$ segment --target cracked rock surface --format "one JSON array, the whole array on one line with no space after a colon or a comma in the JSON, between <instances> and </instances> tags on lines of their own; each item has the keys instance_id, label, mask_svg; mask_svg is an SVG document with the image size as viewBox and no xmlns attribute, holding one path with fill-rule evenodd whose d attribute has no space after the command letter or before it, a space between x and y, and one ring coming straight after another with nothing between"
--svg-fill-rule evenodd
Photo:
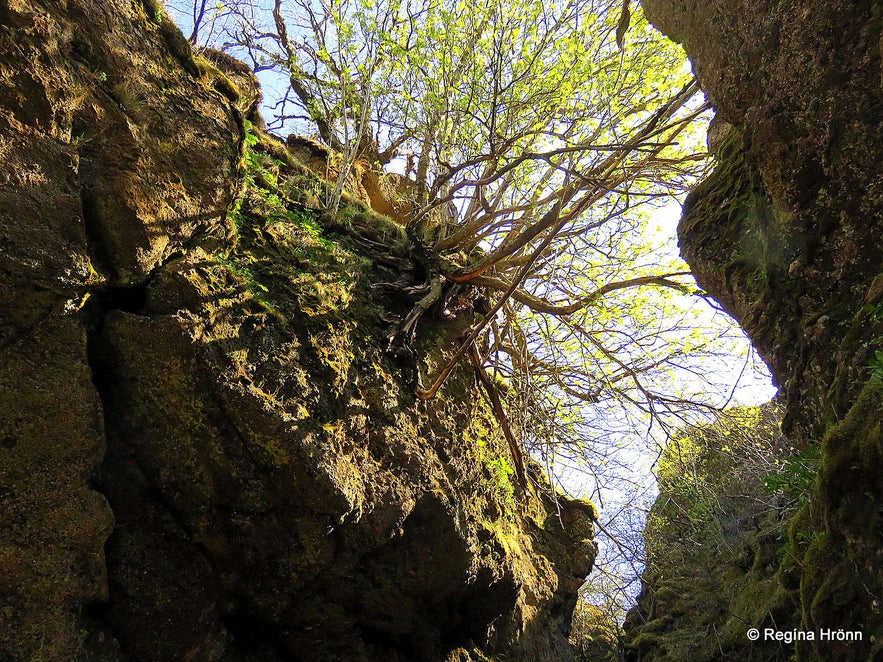
<instances>
[{"instance_id":1,"label":"cracked rock surface","mask_svg":"<svg viewBox=\"0 0 883 662\"><path fill-rule=\"evenodd\" d=\"M0 660L469 660L489 653L527 660L569 660L568 629L576 594L596 554L590 507L532 492L515 497L488 460L507 452L469 371L462 370L440 397L428 404L416 404L400 365L383 351L386 329L380 314L397 306L371 288L372 283L388 278L345 237L308 237L296 223L267 224L258 205L235 207L244 187L245 115L259 93L197 56L155 2L0 0L0 435ZM419 339L425 362L438 366L462 327L430 329Z\"/></svg>"}]
</instances>

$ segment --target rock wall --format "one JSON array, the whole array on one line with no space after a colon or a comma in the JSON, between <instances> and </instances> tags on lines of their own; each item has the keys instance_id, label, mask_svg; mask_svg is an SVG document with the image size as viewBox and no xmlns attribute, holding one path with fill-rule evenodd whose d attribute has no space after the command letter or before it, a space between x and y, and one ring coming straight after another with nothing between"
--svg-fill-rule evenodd
<instances>
[{"instance_id":1,"label":"rock wall","mask_svg":"<svg viewBox=\"0 0 883 662\"><path fill-rule=\"evenodd\" d=\"M715 140L718 162L714 172L687 199L679 230L682 251L701 283L739 320L771 367L787 406L783 430L798 447L822 446L821 468L809 504L792 520L790 536L794 556L780 559L782 585L800 595L799 628L817 633L824 628L862 631L862 642L799 642L798 659L867 659L880 651L883 635L880 519L883 488L878 469L883 446L880 424L881 390L880 358L883 312L883 103L881 45L883 10L878 3L824 2L644 0L645 10L654 24L686 48L700 83L717 111Z\"/></svg>"},{"instance_id":2,"label":"rock wall","mask_svg":"<svg viewBox=\"0 0 883 662\"><path fill-rule=\"evenodd\" d=\"M198 237L227 233L224 220L238 166L241 129L229 104L188 68L193 60L175 56L163 28L145 6L123 2L43 3L0 2L0 160L4 164L0 211L0 486L0 647L6 659L78 659L90 634L81 619L85 606L109 599L104 544L115 523L107 501L91 484L105 447L103 406L92 380L84 312L88 298L142 280L170 255Z\"/></svg>"},{"instance_id":3,"label":"rock wall","mask_svg":"<svg viewBox=\"0 0 883 662\"><path fill-rule=\"evenodd\" d=\"M660 492L651 510L644 534L646 561L638 607L630 611L623 629L629 634L624 652L627 660L714 662L723 659L789 660L793 647L783 641L749 640L745 630L755 626L789 631L798 626L797 595L780 582L779 568L788 521L803 498L806 475L793 458L783 471L782 464L790 456L790 447L779 430L780 412L773 402L760 407L732 409L713 422L684 428L671 439L656 468Z\"/></svg>"},{"instance_id":4,"label":"rock wall","mask_svg":"<svg viewBox=\"0 0 883 662\"><path fill-rule=\"evenodd\" d=\"M268 137L246 132L258 93L246 75L227 75L197 56L153 0L122 2L0 0L0 355L0 658L7 660L467 660L501 652L514 660L568 660L567 634L578 587L594 561L591 506L520 490L498 460L508 453L469 370L461 370L438 399L418 404L410 392L414 369L435 370L472 317L426 325L419 340L420 362L386 353L388 320L406 311L401 296L376 285L415 267L404 248L382 263L366 247L402 241L401 227L349 202L336 220L321 216L313 202L322 185Z\"/></svg>"}]
</instances>

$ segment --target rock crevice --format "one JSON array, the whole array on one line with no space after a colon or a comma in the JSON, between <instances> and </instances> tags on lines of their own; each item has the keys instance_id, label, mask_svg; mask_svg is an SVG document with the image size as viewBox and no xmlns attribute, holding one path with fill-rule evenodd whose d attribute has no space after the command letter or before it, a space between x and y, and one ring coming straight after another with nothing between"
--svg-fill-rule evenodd
<instances>
[{"instance_id":1,"label":"rock crevice","mask_svg":"<svg viewBox=\"0 0 883 662\"><path fill-rule=\"evenodd\" d=\"M880 283L883 254L883 91L881 85L883 13L876 3L825 2L644 0L648 18L686 48L700 84L717 111L718 125L732 125L718 151L714 172L688 197L679 229L682 250L700 282L739 321L770 366L787 408L783 428L791 443L804 452L819 452L818 473L807 502L794 516L776 559L780 586L790 593L799 611L794 617L795 628L818 633L821 628L863 632L861 642L798 641L794 647L799 660L865 660L879 654L883 636L880 516L883 489L878 470L883 445L878 410L881 373L877 366L883 335ZM664 627L676 633L677 618Z\"/></svg>"}]
</instances>

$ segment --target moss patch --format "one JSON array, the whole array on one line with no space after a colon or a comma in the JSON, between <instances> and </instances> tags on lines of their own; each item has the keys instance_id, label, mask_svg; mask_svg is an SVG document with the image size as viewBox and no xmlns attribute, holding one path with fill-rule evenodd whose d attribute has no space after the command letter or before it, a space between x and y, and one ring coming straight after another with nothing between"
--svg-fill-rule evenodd
<instances>
[{"instance_id":1,"label":"moss patch","mask_svg":"<svg viewBox=\"0 0 883 662\"><path fill-rule=\"evenodd\" d=\"M881 651L881 643L870 636L883 631L883 617L876 598L869 600L883 583L883 536L877 523L883 498L883 480L879 471L883 457L883 424L879 413L883 410L883 383L873 379L868 381L844 420L830 430L823 441L824 454L819 480L811 503L801 515L800 523L792 526L792 539L795 548L803 552L799 562L802 573L800 589L803 608L803 626L814 629L825 628L863 631L867 635L862 642L818 642L805 646L804 656L834 656L840 659L870 659Z\"/></svg>"},{"instance_id":2,"label":"moss patch","mask_svg":"<svg viewBox=\"0 0 883 662\"><path fill-rule=\"evenodd\" d=\"M785 589L778 574L780 562L787 550L783 544L790 499L783 493L764 493L765 476L778 470L790 450L778 431L776 408L768 405L766 409L748 408L731 412L730 417L707 426L692 428L671 441L661 459L658 472L660 494L650 514L645 534L647 563L638 610L630 612L626 622L626 652L637 660L715 660L754 656L766 659L788 659L792 648L776 642L750 642L745 636L748 628L774 627L782 630L797 626L794 590Z\"/></svg>"}]
</instances>

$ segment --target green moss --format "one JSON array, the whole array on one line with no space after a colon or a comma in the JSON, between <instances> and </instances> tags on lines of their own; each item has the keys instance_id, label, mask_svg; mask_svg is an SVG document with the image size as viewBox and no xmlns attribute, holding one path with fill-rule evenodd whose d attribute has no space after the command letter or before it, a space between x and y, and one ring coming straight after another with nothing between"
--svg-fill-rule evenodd
<instances>
[{"instance_id":1,"label":"green moss","mask_svg":"<svg viewBox=\"0 0 883 662\"><path fill-rule=\"evenodd\" d=\"M194 77L200 77L201 71L195 59L194 53L191 45L174 22L168 15L160 3L155 0L143 0L148 19L156 25L170 51L187 72Z\"/></svg>"},{"instance_id":2,"label":"green moss","mask_svg":"<svg viewBox=\"0 0 883 662\"><path fill-rule=\"evenodd\" d=\"M641 642L646 634L656 635L654 651L641 650L648 660L702 660L709 662L747 650L746 628L774 626L782 630L797 622L791 592L783 587L776 572L785 551L783 514L788 503L779 489L763 497L764 471L771 472L790 450L778 430L778 416L774 407L739 409L710 425L690 427L671 441L661 457L658 472L660 496L652 509L645 532L647 563L641 607L643 618L628 628L627 642ZM779 656L778 645L759 645L764 655ZM757 500L745 500L744 494L758 494Z\"/></svg>"},{"instance_id":3,"label":"green moss","mask_svg":"<svg viewBox=\"0 0 883 662\"><path fill-rule=\"evenodd\" d=\"M193 55L193 61L194 65L198 71L200 77L208 81L211 87L217 91L239 108L243 113L251 105L252 101L244 97L238 86L225 74L207 59L197 55Z\"/></svg>"},{"instance_id":4,"label":"green moss","mask_svg":"<svg viewBox=\"0 0 883 662\"><path fill-rule=\"evenodd\" d=\"M599 521L599 512L597 507L590 499L574 499L572 507L579 508L585 511L592 521Z\"/></svg>"},{"instance_id":5,"label":"green moss","mask_svg":"<svg viewBox=\"0 0 883 662\"><path fill-rule=\"evenodd\" d=\"M714 171L692 191L685 202L684 213L678 228L678 234L687 258L705 277L705 285L722 301L729 311L749 326L758 324L772 291L789 285L789 281L781 276L787 271L789 256L794 248L782 246L778 229L787 226L788 214L774 207L754 166L747 160L741 133L733 130L721 145ZM800 243L795 237L789 237L792 243Z\"/></svg>"},{"instance_id":6,"label":"green moss","mask_svg":"<svg viewBox=\"0 0 883 662\"><path fill-rule=\"evenodd\" d=\"M159 25L165 20L169 20L161 3L156 0L142 0L142 5L146 13L147 19Z\"/></svg>"},{"instance_id":7,"label":"green moss","mask_svg":"<svg viewBox=\"0 0 883 662\"><path fill-rule=\"evenodd\" d=\"M654 648L658 648L662 647L663 641L660 637L648 631L645 631L633 639L631 639L627 645L627 648L646 652Z\"/></svg>"},{"instance_id":8,"label":"green moss","mask_svg":"<svg viewBox=\"0 0 883 662\"><path fill-rule=\"evenodd\" d=\"M832 487L839 484L838 493L844 498L849 498L855 491L850 484L856 477L856 469L875 472L881 461L883 454L883 440L881 440L881 419L879 414L883 409L883 382L872 379L868 381L844 420L829 432L822 444L824 452L821 472L823 481Z\"/></svg>"},{"instance_id":9,"label":"green moss","mask_svg":"<svg viewBox=\"0 0 883 662\"><path fill-rule=\"evenodd\" d=\"M241 278L245 287L259 300L286 315L294 304L297 312L291 315L316 318L337 317L354 303L353 292L356 286L368 286L365 276L371 265L351 244L348 238L328 232L319 210L308 207L291 194L294 184L304 185L302 173L260 147L266 140L250 130L246 137L245 165L247 169L244 194L230 212L238 236L235 248L229 255L218 256L216 261ZM336 369L349 364L342 356L335 360L325 355L323 362ZM365 308L376 311L370 301L361 300L362 311L349 311L365 318L370 317ZM318 329L312 332L316 338L323 338L324 330ZM347 341L326 346L343 346Z\"/></svg>"},{"instance_id":10,"label":"green moss","mask_svg":"<svg viewBox=\"0 0 883 662\"><path fill-rule=\"evenodd\" d=\"M803 628L816 630L821 627L859 629L865 632L878 632L883 625L880 612L867 598L869 587L881 586L881 553L883 538L875 519L867 514L877 511L883 498L883 482L879 468L883 459L883 436L880 413L883 409L883 383L872 379L867 381L845 418L829 430L822 442L822 464L811 501L800 510L791 523L789 532L795 567L799 570ZM872 641L854 642L848 652L852 659L867 659L871 654ZM839 655L834 649L813 644L801 649L800 657Z\"/></svg>"}]
</instances>

